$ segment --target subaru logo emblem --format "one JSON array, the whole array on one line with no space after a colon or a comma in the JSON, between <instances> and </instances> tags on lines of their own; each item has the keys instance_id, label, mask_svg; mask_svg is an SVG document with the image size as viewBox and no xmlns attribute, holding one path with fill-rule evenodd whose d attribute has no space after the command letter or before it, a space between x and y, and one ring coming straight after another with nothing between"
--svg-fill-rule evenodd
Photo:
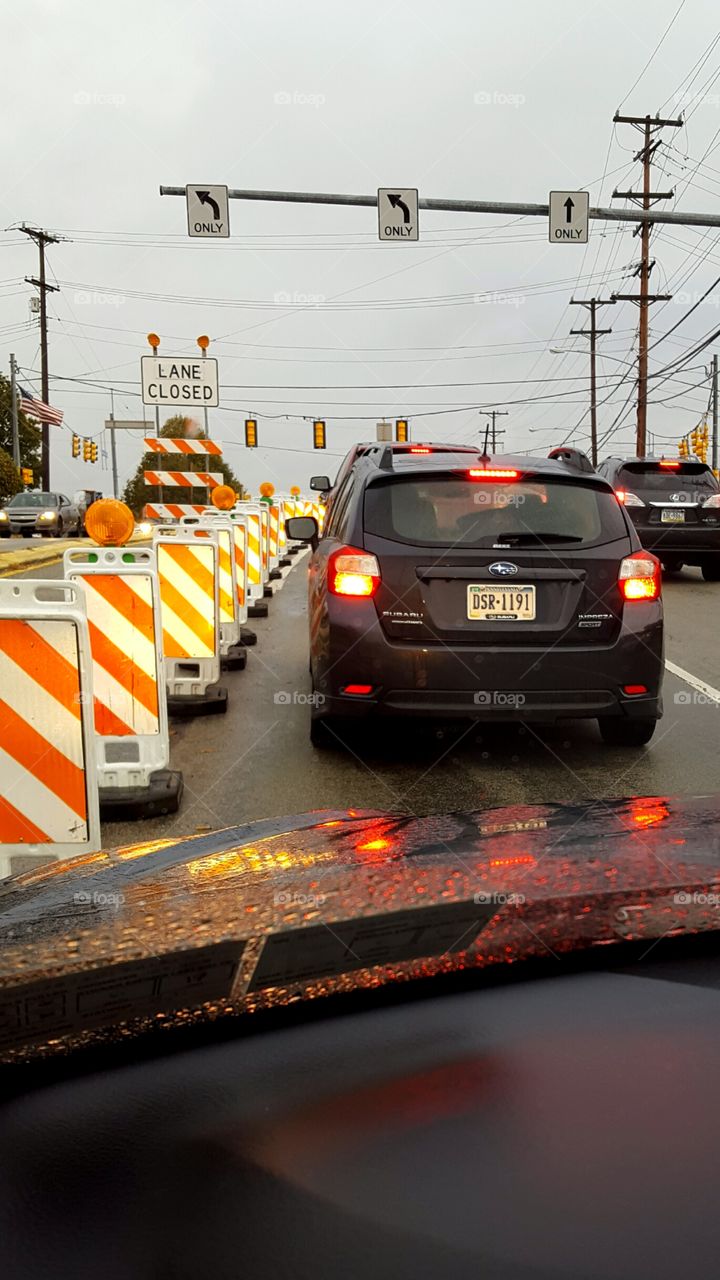
<instances>
[{"instance_id":1,"label":"subaru logo emblem","mask_svg":"<svg viewBox=\"0 0 720 1280\"><path fill-rule=\"evenodd\" d=\"M489 572L495 576L504 577L516 575L518 571L518 567L514 563L503 561L499 561L489 565Z\"/></svg>"}]
</instances>

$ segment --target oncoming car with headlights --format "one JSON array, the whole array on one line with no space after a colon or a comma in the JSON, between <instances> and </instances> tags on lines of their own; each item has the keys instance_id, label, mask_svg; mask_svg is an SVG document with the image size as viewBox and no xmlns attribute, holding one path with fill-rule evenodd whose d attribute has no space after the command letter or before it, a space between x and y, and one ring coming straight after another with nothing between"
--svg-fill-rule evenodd
<instances>
[{"instance_id":1,"label":"oncoming car with headlights","mask_svg":"<svg viewBox=\"0 0 720 1280\"><path fill-rule=\"evenodd\" d=\"M596 719L605 742L637 746L648 742L662 713L663 621L660 561L643 548L631 520L609 484L573 449L557 449L547 458L434 453L400 455L381 445L357 459L337 490L321 537L309 516L287 521L288 535L314 545L309 572L310 662L315 699L310 734L315 745L335 744L350 721L412 716L548 722L572 718Z\"/></svg>"},{"instance_id":2,"label":"oncoming car with headlights","mask_svg":"<svg viewBox=\"0 0 720 1280\"><path fill-rule=\"evenodd\" d=\"M81 534L82 517L78 506L62 493L36 491L16 493L0 513L0 536L8 537L12 534L20 534L24 537L30 537L36 533L46 537L57 537Z\"/></svg>"}]
</instances>

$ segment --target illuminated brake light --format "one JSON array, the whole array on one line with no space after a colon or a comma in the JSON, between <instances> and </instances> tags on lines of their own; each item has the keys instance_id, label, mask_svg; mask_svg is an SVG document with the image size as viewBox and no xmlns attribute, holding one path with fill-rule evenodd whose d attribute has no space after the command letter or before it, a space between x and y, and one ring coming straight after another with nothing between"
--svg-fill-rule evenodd
<instances>
[{"instance_id":1,"label":"illuminated brake light","mask_svg":"<svg viewBox=\"0 0 720 1280\"><path fill-rule=\"evenodd\" d=\"M650 601L658 599L661 593L661 574L660 561L648 551L623 558L620 567L618 583L625 602Z\"/></svg>"},{"instance_id":2,"label":"illuminated brake light","mask_svg":"<svg viewBox=\"0 0 720 1280\"><path fill-rule=\"evenodd\" d=\"M410 453L415 454L429 454L433 451L428 447L416 446L412 446L409 450Z\"/></svg>"},{"instance_id":3,"label":"illuminated brake light","mask_svg":"<svg viewBox=\"0 0 720 1280\"><path fill-rule=\"evenodd\" d=\"M623 686L623 693L629 696L634 696L646 694L648 693L647 687L641 684L635 684L631 685L627 685Z\"/></svg>"},{"instance_id":4,"label":"illuminated brake light","mask_svg":"<svg viewBox=\"0 0 720 1280\"><path fill-rule=\"evenodd\" d=\"M348 547L341 547L330 556L328 566L328 588L331 594L346 597L372 597L380 584L380 568L376 557L356 548Z\"/></svg>"},{"instance_id":5,"label":"illuminated brake light","mask_svg":"<svg viewBox=\"0 0 720 1280\"><path fill-rule=\"evenodd\" d=\"M666 468L677 469L681 466L680 461L676 460L670 460L660 459L659 465Z\"/></svg>"},{"instance_id":6,"label":"illuminated brake light","mask_svg":"<svg viewBox=\"0 0 720 1280\"><path fill-rule=\"evenodd\" d=\"M513 480L517 479L520 473L514 469L508 469L489 468L485 469L470 469L467 474L471 479L492 480Z\"/></svg>"},{"instance_id":7,"label":"illuminated brake light","mask_svg":"<svg viewBox=\"0 0 720 1280\"><path fill-rule=\"evenodd\" d=\"M633 507L645 507L645 502L635 494L621 489L615 491L615 495L618 501L623 505Z\"/></svg>"},{"instance_id":8,"label":"illuminated brake light","mask_svg":"<svg viewBox=\"0 0 720 1280\"><path fill-rule=\"evenodd\" d=\"M351 696L366 696L372 692L373 686L368 684L350 684L342 688L342 693Z\"/></svg>"}]
</instances>

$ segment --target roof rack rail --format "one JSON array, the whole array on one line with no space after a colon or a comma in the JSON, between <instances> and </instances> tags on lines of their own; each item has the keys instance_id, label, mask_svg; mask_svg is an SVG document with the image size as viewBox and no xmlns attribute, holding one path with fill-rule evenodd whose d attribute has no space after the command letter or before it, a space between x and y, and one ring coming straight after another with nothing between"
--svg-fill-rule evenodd
<instances>
[{"instance_id":1,"label":"roof rack rail","mask_svg":"<svg viewBox=\"0 0 720 1280\"><path fill-rule=\"evenodd\" d=\"M595 468L587 455L583 452L575 448L563 445L553 448L549 453L547 458L562 462L584 473L595 473Z\"/></svg>"}]
</instances>

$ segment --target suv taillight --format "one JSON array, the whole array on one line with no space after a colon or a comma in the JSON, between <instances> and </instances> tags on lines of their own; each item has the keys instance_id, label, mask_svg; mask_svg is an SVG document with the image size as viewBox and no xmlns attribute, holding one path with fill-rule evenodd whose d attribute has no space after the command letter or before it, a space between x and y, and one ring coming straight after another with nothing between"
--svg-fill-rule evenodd
<instances>
[{"instance_id":1,"label":"suv taillight","mask_svg":"<svg viewBox=\"0 0 720 1280\"><path fill-rule=\"evenodd\" d=\"M715 493L702 504L704 508L720 508L720 493Z\"/></svg>"},{"instance_id":2,"label":"suv taillight","mask_svg":"<svg viewBox=\"0 0 720 1280\"><path fill-rule=\"evenodd\" d=\"M619 502L626 506L644 507L647 504L635 494L631 492L623 490L616 490L616 496Z\"/></svg>"},{"instance_id":3,"label":"suv taillight","mask_svg":"<svg viewBox=\"0 0 720 1280\"><path fill-rule=\"evenodd\" d=\"M643 551L631 556L625 557L621 562L618 579L619 588L626 602L658 600L661 593L661 567L659 559L647 551Z\"/></svg>"},{"instance_id":4,"label":"suv taillight","mask_svg":"<svg viewBox=\"0 0 720 1280\"><path fill-rule=\"evenodd\" d=\"M349 546L344 546L331 554L328 563L328 589L332 595L348 597L373 597L381 580L379 564L376 557L362 550Z\"/></svg>"}]
</instances>

